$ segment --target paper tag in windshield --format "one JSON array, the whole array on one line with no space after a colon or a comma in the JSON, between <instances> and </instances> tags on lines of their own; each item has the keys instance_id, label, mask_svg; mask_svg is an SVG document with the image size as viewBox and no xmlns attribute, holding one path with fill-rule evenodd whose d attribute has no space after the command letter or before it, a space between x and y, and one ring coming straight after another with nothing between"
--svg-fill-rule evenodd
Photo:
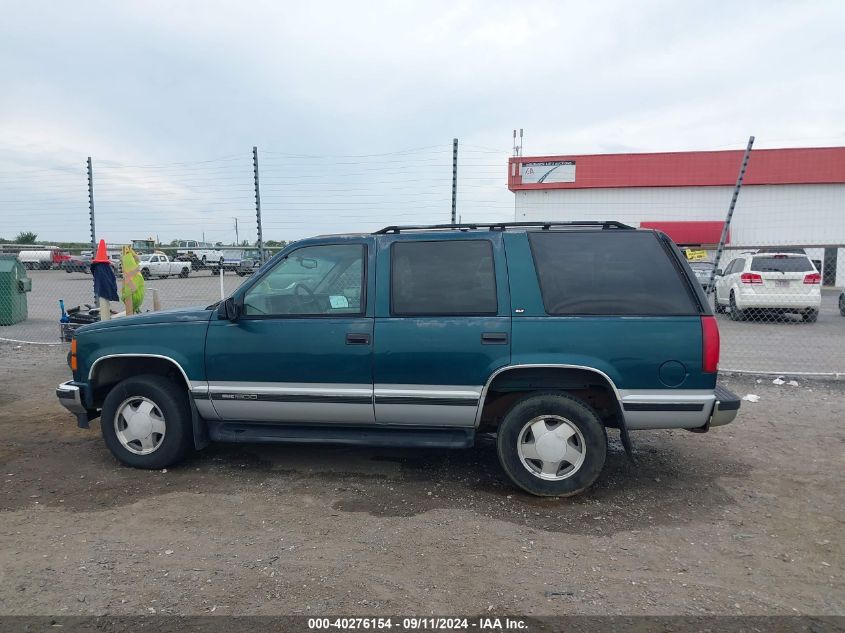
<instances>
[{"instance_id":1,"label":"paper tag in windshield","mask_svg":"<svg viewBox=\"0 0 845 633\"><path fill-rule=\"evenodd\" d=\"M331 308L335 309L342 308L348 308L349 306L348 299L343 295L330 295L329 297Z\"/></svg>"}]
</instances>

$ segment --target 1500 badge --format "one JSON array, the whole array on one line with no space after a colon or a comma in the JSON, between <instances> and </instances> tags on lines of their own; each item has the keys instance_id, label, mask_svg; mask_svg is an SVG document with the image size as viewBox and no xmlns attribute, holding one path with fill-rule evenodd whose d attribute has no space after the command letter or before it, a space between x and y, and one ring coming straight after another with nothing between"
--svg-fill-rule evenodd
<instances>
[{"instance_id":1,"label":"1500 badge","mask_svg":"<svg viewBox=\"0 0 845 633\"><path fill-rule=\"evenodd\" d=\"M243 400L258 400L258 394L227 394L223 393L225 394L220 394L220 399Z\"/></svg>"}]
</instances>

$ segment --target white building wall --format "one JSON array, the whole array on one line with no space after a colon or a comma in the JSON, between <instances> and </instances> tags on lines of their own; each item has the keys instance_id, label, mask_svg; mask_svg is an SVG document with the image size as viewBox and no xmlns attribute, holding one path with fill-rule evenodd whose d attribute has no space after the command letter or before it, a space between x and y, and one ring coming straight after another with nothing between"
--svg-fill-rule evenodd
<instances>
[{"instance_id":1,"label":"white building wall","mask_svg":"<svg viewBox=\"0 0 845 633\"><path fill-rule=\"evenodd\" d=\"M702 186L698 187L654 187L523 190L516 192L516 221L537 220L616 220L637 226L642 221L724 221L733 191L732 186ZM741 189L731 227L731 243L738 245L821 244L845 244L845 184L825 184L821 185L748 185Z\"/></svg>"}]
</instances>

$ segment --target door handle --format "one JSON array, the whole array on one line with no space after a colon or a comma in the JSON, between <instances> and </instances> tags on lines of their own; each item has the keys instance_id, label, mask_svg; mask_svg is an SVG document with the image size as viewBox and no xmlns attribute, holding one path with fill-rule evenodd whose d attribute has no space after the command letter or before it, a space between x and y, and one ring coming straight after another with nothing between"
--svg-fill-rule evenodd
<instances>
[{"instance_id":1,"label":"door handle","mask_svg":"<svg viewBox=\"0 0 845 633\"><path fill-rule=\"evenodd\" d=\"M370 335L363 333L346 333L346 344L351 345L370 345Z\"/></svg>"},{"instance_id":2,"label":"door handle","mask_svg":"<svg viewBox=\"0 0 845 633\"><path fill-rule=\"evenodd\" d=\"M507 344L508 340L508 334L505 332L483 332L481 336L482 344Z\"/></svg>"}]
</instances>

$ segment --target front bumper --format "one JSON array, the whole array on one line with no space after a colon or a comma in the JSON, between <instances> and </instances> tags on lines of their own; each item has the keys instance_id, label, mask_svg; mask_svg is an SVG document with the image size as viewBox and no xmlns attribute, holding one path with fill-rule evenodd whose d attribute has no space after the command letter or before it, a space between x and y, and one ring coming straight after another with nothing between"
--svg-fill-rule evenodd
<instances>
[{"instance_id":1,"label":"front bumper","mask_svg":"<svg viewBox=\"0 0 845 633\"><path fill-rule=\"evenodd\" d=\"M90 415L94 413L85 406L85 385L70 380L59 385L56 389L56 395L60 403L70 412L76 416L79 428L88 428L90 419L95 416Z\"/></svg>"},{"instance_id":2,"label":"front bumper","mask_svg":"<svg viewBox=\"0 0 845 633\"><path fill-rule=\"evenodd\" d=\"M716 400L711 417L709 422L709 426L718 426L725 425L733 421L737 415L740 407L741 402L739 397L727 388L721 385L717 385L715 391Z\"/></svg>"}]
</instances>

